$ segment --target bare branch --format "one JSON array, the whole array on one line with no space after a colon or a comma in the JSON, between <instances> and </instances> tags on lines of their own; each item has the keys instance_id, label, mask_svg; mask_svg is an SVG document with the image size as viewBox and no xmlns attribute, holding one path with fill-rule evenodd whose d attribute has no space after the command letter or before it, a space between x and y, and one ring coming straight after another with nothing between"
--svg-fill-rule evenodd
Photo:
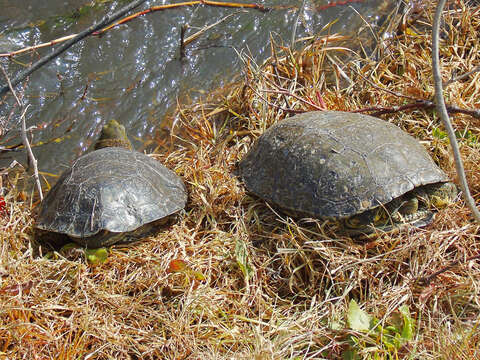
<instances>
[{"instance_id":1,"label":"bare branch","mask_svg":"<svg viewBox=\"0 0 480 360\"><path fill-rule=\"evenodd\" d=\"M17 95L5 70L2 65L0 68L4 75L6 79L7 83L21 110L22 131L21 132L24 145L27 150L28 157L32 166L33 170L33 175L37 188L39 194L40 200L43 200L43 195L39 178L38 172L37 161L34 155L28 140L25 119L25 115L29 107L29 105L25 107L24 105Z\"/></svg>"},{"instance_id":2,"label":"bare branch","mask_svg":"<svg viewBox=\"0 0 480 360\"><path fill-rule=\"evenodd\" d=\"M121 17L126 13L144 3L147 0L136 0L131 3L110 16L105 16L102 21L95 25L93 25L81 32L60 46L54 51L35 62L31 67L17 75L11 82L11 86L8 84L0 88L0 96L4 94L11 89L15 88L18 84L28 77L28 76L51 60L55 58L75 44L96 31L101 29Z\"/></svg>"},{"instance_id":3,"label":"bare branch","mask_svg":"<svg viewBox=\"0 0 480 360\"><path fill-rule=\"evenodd\" d=\"M468 72L461 75L454 77L452 74L452 78L443 84L446 87L452 83L463 79L475 73L480 71L480 66L476 66L475 68Z\"/></svg>"},{"instance_id":4,"label":"bare branch","mask_svg":"<svg viewBox=\"0 0 480 360\"><path fill-rule=\"evenodd\" d=\"M352 111L357 113L374 112L370 114L373 116L377 116L388 113L394 113L402 111L420 109L426 109L435 108L435 103L428 100L416 99L416 101L408 104L390 107L370 107L359 109ZM446 108L449 113L460 113L464 114L469 115L475 118L480 119L480 110L472 109L463 109L458 107L454 105L446 104Z\"/></svg>"},{"instance_id":5,"label":"bare branch","mask_svg":"<svg viewBox=\"0 0 480 360\"><path fill-rule=\"evenodd\" d=\"M371 81L354 68L352 66L352 70L359 76L367 82L373 87L381 91L383 91L400 98L406 98L414 101L413 102L405 105L390 107L371 107L360 109L353 111L361 113L373 111L372 116L378 116L387 113L391 113L408 110L412 110L420 108L432 108L436 106L435 102L429 101L431 100L420 99L400 93L392 91L388 89L379 86ZM461 113L469 115L476 118L480 119L480 110L474 109L463 109L451 104L447 104L446 106L448 113Z\"/></svg>"},{"instance_id":6,"label":"bare branch","mask_svg":"<svg viewBox=\"0 0 480 360\"><path fill-rule=\"evenodd\" d=\"M234 13L228 15L224 17L212 24L208 25L207 25L194 34L186 38L183 43L185 47L186 46L195 40L209 30L214 27L228 20L229 18L234 16L240 13L244 13L247 11L243 10L241 10Z\"/></svg>"},{"instance_id":7,"label":"bare branch","mask_svg":"<svg viewBox=\"0 0 480 360\"><path fill-rule=\"evenodd\" d=\"M474 200L471 195L466 178L462 160L460 154L459 149L454 130L449 119L443 96L442 77L441 77L439 61L439 31L441 15L446 2L446 0L439 0L436 10L433 25L432 33L433 37L432 42L432 64L435 87L435 98L437 107L437 111L445 127L451 144L455 162L456 169L460 182L460 186L462 190L464 198L474 217L479 224L480 222L480 212L477 208Z\"/></svg>"},{"instance_id":8,"label":"bare branch","mask_svg":"<svg viewBox=\"0 0 480 360\"><path fill-rule=\"evenodd\" d=\"M24 145L27 150L28 156L30 160L33 170L33 174L41 202L43 199L43 193L41 187L38 171L37 161L34 155L28 140L25 119L25 115L30 105L27 105L23 110L21 114L22 128L22 137ZM10 90L13 92L13 88Z\"/></svg>"},{"instance_id":9,"label":"bare branch","mask_svg":"<svg viewBox=\"0 0 480 360\"><path fill-rule=\"evenodd\" d=\"M52 46L70 39L74 38L78 34L71 34L45 43L41 43L33 46L29 46L18 50L6 53L0 53L0 57L12 57L26 52L31 51L45 47Z\"/></svg>"}]
</instances>

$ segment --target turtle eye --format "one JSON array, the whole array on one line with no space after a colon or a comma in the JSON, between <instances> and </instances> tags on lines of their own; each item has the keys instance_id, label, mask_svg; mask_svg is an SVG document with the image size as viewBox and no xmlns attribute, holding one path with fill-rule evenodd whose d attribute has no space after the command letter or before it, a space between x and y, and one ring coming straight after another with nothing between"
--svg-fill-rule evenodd
<instances>
[{"instance_id":1,"label":"turtle eye","mask_svg":"<svg viewBox=\"0 0 480 360\"><path fill-rule=\"evenodd\" d=\"M362 226L362 222L360 218L357 216L353 216L345 220L345 227L348 228L353 229L357 229L361 227Z\"/></svg>"}]
</instances>

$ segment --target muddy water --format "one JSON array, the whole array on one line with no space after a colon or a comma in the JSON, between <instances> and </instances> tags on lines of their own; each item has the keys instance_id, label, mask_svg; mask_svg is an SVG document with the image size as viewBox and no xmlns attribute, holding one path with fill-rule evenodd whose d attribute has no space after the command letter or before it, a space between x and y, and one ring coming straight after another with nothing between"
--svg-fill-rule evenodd
<instances>
[{"instance_id":1,"label":"muddy water","mask_svg":"<svg viewBox=\"0 0 480 360\"><path fill-rule=\"evenodd\" d=\"M59 57L33 74L23 89L25 103L30 105L27 116L27 125L35 125L39 128L33 132L33 143L42 144L33 148L41 170L58 173L89 147L106 121L114 118L126 126L129 135L139 147L142 141L152 136L161 123L166 113L174 107L177 100L189 96L194 98L226 82L242 70L236 51L248 50L259 63L269 55L268 39L271 33L289 44L294 24L301 15L297 30L297 38L317 32L332 20L339 19L330 31L354 32L364 23L359 14L373 25L396 2L383 0L370 0L349 5L334 6L322 11L315 10L328 2L322 0L306 1L302 10L302 2L297 0L272 0L261 3L265 6L286 5L281 9L265 13L254 10L240 10L203 6L185 7L146 15L108 32L101 37L90 37L75 45ZM80 31L125 5L127 1L108 1L96 6L88 6L92 1L68 0L64 1L0 0L0 53L44 42ZM13 61L1 61L11 77L52 49L46 48L18 57ZM181 61L179 47L181 26L188 25L186 36L192 35L207 24L214 23L223 18L223 22L209 30L186 48L186 58ZM0 146L21 143L15 116L10 123L10 131L0 139ZM8 165L13 157L25 164L25 153L21 150L0 154L0 167ZM9 95L0 106L0 116L8 115L14 103ZM164 4L160 1L149 1L141 8Z\"/></svg>"}]
</instances>

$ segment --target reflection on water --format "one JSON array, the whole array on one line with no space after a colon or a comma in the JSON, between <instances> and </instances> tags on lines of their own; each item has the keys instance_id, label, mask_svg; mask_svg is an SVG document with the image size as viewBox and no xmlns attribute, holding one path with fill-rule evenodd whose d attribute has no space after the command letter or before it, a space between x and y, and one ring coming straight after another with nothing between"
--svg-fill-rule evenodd
<instances>
[{"instance_id":1,"label":"reflection on water","mask_svg":"<svg viewBox=\"0 0 480 360\"><path fill-rule=\"evenodd\" d=\"M89 147L105 122L113 118L125 125L131 138L145 140L161 122L165 113L175 105L178 98L183 98L187 92L192 96L221 85L241 70L236 50L247 50L260 62L269 55L269 37L271 33L289 43L294 23L297 19L301 0L283 0L281 9L265 13L254 10L241 10L206 6L184 7L146 15L110 31L100 37L90 37L79 43L32 75L25 90L25 103L30 105L27 121L28 125L37 125L41 129L34 132L34 143L48 142L34 149L41 170L58 173ZM0 53L44 42L83 30L103 17L125 5L126 1L112 1L93 7L87 6L91 1L70 0L66 1L0 0ZM395 3L393 0L371 0L346 6L335 6L319 12L314 10L328 2L321 0L306 3L296 33L297 38L316 32L331 21L339 19L330 31L352 32L363 24L362 17L373 23L380 15L377 10L387 11L385 4ZM188 25L186 37L226 17L224 21L203 34L186 48L186 59L180 62L180 34L182 26ZM46 48L34 53L22 55L4 65L12 77L20 70L52 49ZM7 136L11 145L22 141L13 125ZM8 115L13 102L9 95L7 103L0 105L0 116ZM12 156L0 154L0 167L8 165ZM161 5L161 1L149 1L142 8ZM21 162L25 163L25 156L20 151L13 153ZM261 2L265 6L278 6L280 1ZM58 137L58 142L47 141Z\"/></svg>"}]
</instances>

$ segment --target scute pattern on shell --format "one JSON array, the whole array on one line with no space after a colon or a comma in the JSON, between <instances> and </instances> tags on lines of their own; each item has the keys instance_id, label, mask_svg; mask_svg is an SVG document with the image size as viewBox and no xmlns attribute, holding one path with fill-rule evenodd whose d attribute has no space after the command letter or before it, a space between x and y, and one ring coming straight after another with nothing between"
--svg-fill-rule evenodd
<instances>
[{"instance_id":1,"label":"scute pattern on shell","mask_svg":"<svg viewBox=\"0 0 480 360\"><path fill-rule=\"evenodd\" d=\"M394 125L370 116L345 112L325 111L304 113L278 123L271 127L258 139L239 165L240 174L244 180L248 190L260 197L285 209L315 217L335 219L347 217L388 202L417 187L427 184L448 181L447 175L433 162L425 148L415 139Z\"/></svg>"},{"instance_id":2,"label":"scute pattern on shell","mask_svg":"<svg viewBox=\"0 0 480 360\"><path fill-rule=\"evenodd\" d=\"M184 207L187 199L186 189L181 179L173 172L155 160L139 152L110 147L94 151L77 159L70 168L62 174L55 186L51 189L42 203L36 226L40 229L64 234L78 238L86 238L105 230L116 233L133 231L143 225L165 217L178 211Z\"/></svg>"}]
</instances>

